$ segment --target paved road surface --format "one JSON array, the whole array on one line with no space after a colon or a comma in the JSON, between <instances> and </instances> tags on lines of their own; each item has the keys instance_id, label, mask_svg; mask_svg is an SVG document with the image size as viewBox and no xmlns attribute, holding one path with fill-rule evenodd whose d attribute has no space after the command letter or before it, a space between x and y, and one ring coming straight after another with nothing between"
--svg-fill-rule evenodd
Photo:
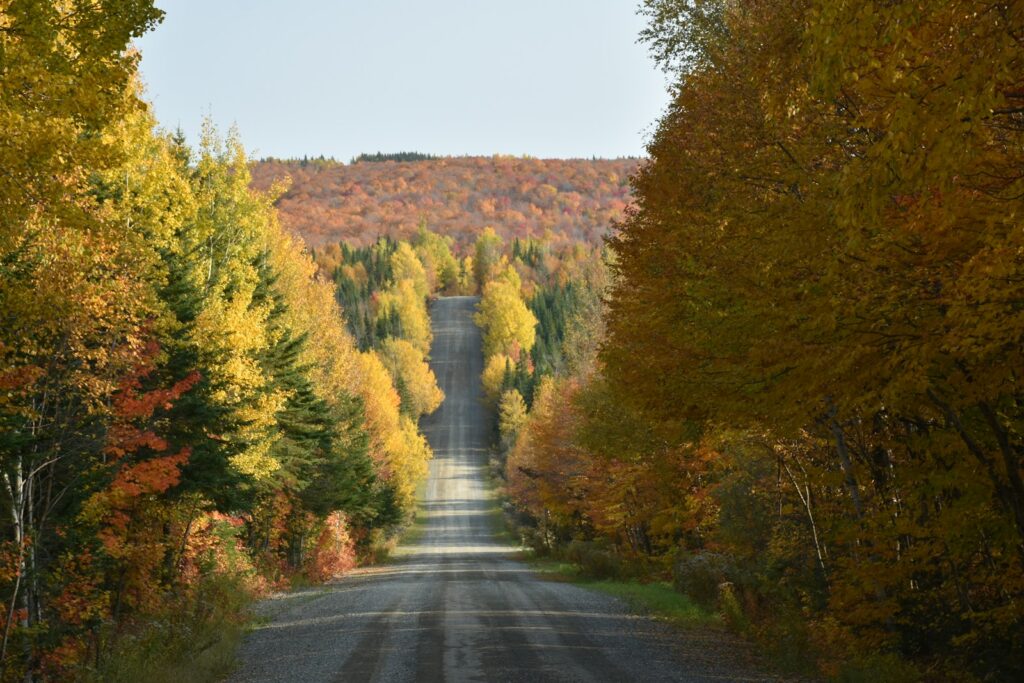
<instances>
[{"instance_id":1,"label":"paved road surface","mask_svg":"<svg viewBox=\"0 0 1024 683\"><path fill-rule=\"evenodd\" d=\"M435 452L423 507L427 516L426 533L414 544L399 548L395 563L358 571L330 585L279 597L260 605L270 619L246 638L240 653L240 666L232 682L464 681L660 681L769 680L737 662L743 658L733 640L716 632L680 634L651 619L632 616L618 600L571 585L543 580L512 558L514 549L493 540L487 509L492 506L483 478L489 434L488 417L480 400L481 341L472 319L476 298L454 297L437 300L431 311L434 336L431 365L447 397L440 409L421 424Z\"/></svg>"}]
</instances>

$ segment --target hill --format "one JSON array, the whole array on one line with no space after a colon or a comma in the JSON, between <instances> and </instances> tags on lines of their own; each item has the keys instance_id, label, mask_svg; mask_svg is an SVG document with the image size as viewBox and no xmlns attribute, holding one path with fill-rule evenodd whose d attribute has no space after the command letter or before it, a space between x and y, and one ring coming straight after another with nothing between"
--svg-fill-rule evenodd
<instances>
[{"instance_id":1,"label":"hill","mask_svg":"<svg viewBox=\"0 0 1024 683\"><path fill-rule=\"evenodd\" d=\"M364 246L382 235L408 240L424 220L434 232L450 236L459 244L469 244L484 226L492 226L502 238L541 236L550 231L552 240L598 243L631 200L628 178L639 166L639 159L601 160L553 160L498 156L490 157L466 157L346 164L331 160L263 160L252 165L253 185L261 190L286 177L291 179L290 189L276 203L285 226L302 235L312 247L343 241Z\"/></svg>"}]
</instances>

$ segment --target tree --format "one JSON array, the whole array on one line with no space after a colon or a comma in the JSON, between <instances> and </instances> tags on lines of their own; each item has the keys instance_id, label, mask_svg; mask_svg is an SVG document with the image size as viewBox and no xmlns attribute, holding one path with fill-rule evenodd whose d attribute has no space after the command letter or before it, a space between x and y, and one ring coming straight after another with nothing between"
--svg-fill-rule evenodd
<instances>
[{"instance_id":1,"label":"tree","mask_svg":"<svg viewBox=\"0 0 1024 683\"><path fill-rule=\"evenodd\" d=\"M140 235L107 217L96 176L114 170L129 153L125 139L110 128L141 108L131 84L136 72L136 57L125 53L128 42L156 24L163 15L149 1L123 1L116 9L105 5L70 7L59 3L7 2L3 8L0 126L4 129L0 151L0 333L0 466L2 478L3 540L14 546L14 577L4 583L5 619L0 672L30 670L38 661L9 658L12 628L35 629L48 615L44 586L52 557L64 546L49 524L56 514L79 504L89 494L74 484L100 460L103 424L120 381L137 366L145 350L147 320L159 309L146 277L153 274L155 260ZM41 631L22 630L23 638L34 639Z\"/></svg>"},{"instance_id":2,"label":"tree","mask_svg":"<svg viewBox=\"0 0 1024 683\"><path fill-rule=\"evenodd\" d=\"M426 300L432 290L428 282L427 275L422 264L410 245L405 242L399 242L392 256L392 271L395 282L401 282L406 280L411 281L413 290L420 299Z\"/></svg>"},{"instance_id":3,"label":"tree","mask_svg":"<svg viewBox=\"0 0 1024 683\"><path fill-rule=\"evenodd\" d=\"M384 341L379 354L382 361L396 382L400 382L404 388L404 398L403 409L406 414L415 419L434 412L441 404L445 395L437 385L435 376L419 350L406 340L390 338Z\"/></svg>"},{"instance_id":4,"label":"tree","mask_svg":"<svg viewBox=\"0 0 1024 683\"><path fill-rule=\"evenodd\" d=\"M502 253L503 241L489 225L482 230L475 241L472 265L474 276L478 289L482 292L486 285L497 272Z\"/></svg>"},{"instance_id":5,"label":"tree","mask_svg":"<svg viewBox=\"0 0 1024 683\"><path fill-rule=\"evenodd\" d=\"M1017 641L992 623L1020 623L997 592L1024 586L1024 494L1015 425L1020 423L1018 357L1023 329L1013 303L1021 263L1004 259L1018 246L1018 217L1005 209L1020 188L1018 126L1021 47L1012 37L1023 16L994 8L979 14L966 3L931 2L915 5L753 2L734 12L727 4L681 2L647 3L653 24L646 36L663 63L678 71L674 99L650 145L651 160L634 179L636 205L611 243L617 258L601 360L613 394L666 441L683 449L687 470L714 452L707 491L717 491L721 526L701 529L688 548L728 540L736 555L800 567L797 580L822 608L812 620L834 621L836 638L862 651L887 650L983 676L1018 672L1016 665L974 646L982 641L1004 652ZM775 473L777 524L741 524L743 498L764 509L763 490ZM650 469L670 463L672 448L652 457ZM978 558L999 557L999 579ZM738 528L771 536L738 541ZM783 540L800 550L772 558ZM972 67L983 54L986 75Z\"/></svg>"},{"instance_id":6,"label":"tree","mask_svg":"<svg viewBox=\"0 0 1024 683\"><path fill-rule=\"evenodd\" d=\"M423 354L429 353L432 336L425 300L417 293L413 280L405 279L396 282L393 287L381 294L378 300L377 317L378 323L392 317L397 325L396 336L408 341Z\"/></svg>"},{"instance_id":7,"label":"tree","mask_svg":"<svg viewBox=\"0 0 1024 683\"><path fill-rule=\"evenodd\" d=\"M508 389L502 393L499 403L499 431L501 438L502 450L506 452L512 448L520 430L525 423L527 416L527 408L522 396L516 389Z\"/></svg>"},{"instance_id":8,"label":"tree","mask_svg":"<svg viewBox=\"0 0 1024 683\"><path fill-rule=\"evenodd\" d=\"M499 401L506 378L512 373L513 365L511 358L501 353L497 353L487 357L481 377L484 392L488 399L493 405Z\"/></svg>"},{"instance_id":9,"label":"tree","mask_svg":"<svg viewBox=\"0 0 1024 683\"><path fill-rule=\"evenodd\" d=\"M521 353L528 353L534 344L537 320L522 301L519 291L519 277L510 266L501 275L486 285L474 319L483 332L484 340L484 353L487 358L500 352L517 360Z\"/></svg>"},{"instance_id":10,"label":"tree","mask_svg":"<svg viewBox=\"0 0 1024 683\"><path fill-rule=\"evenodd\" d=\"M431 292L442 290L449 293L455 292L458 286L459 270L459 264L451 250L450 238L444 238L428 230L424 219L419 226L413 244L426 272Z\"/></svg>"}]
</instances>

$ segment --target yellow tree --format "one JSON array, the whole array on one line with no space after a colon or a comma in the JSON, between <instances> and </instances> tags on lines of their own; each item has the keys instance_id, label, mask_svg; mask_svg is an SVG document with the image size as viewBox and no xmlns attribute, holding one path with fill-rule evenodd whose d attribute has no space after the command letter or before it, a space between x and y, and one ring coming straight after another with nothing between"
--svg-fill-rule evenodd
<instances>
[{"instance_id":1,"label":"yellow tree","mask_svg":"<svg viewBox=\"0 0 1024 683\"><path fill-rule=\"evenodd\" d=\"M452 253L451 248L451 238L438 235L428 230L424 220L419 227L414 240L415 250L426 271L431 293L441 290L451 293L458 287L459 264Z\"/></svg>"},{"instance_id":2,"label":"yellow tree","mask_svg":"<svg viewBox=\"0 0 1024 683\"><path fill-rule=\"evenodd\" d=\"M407 340L424 355L429 353L432 336L426 302L418 293L414 281L408 278L396 281L394 285L380 296L377 307L377 318L385 318L395 312L399 321L401 338Z\"/></svg>"},{"instance_id":3,"label":"yellow tree","mask_svg":"<svg viewBox=\"0 0 1024 683\"><path fill-rule=\"evenodd\" d=\"M474 245L474 252L472 262L473 272L477 287L482 291L487 283L499 272L503 243L492 227L486 226L479 235Z\"/></svg>"},{"instance_id":4,"label":"yellow tree","mask_svg":"<svg viewBox=\"0 0 1024 683\"><path fill-rule=\"evenodd\" d=\"M527 408L522 396L517 389L508 389L502 393L499 403L499 412L498 421L503 450L507 451L515 444L518 434L527 420Z\"/></svg>"},{"instance_id":5,"label":"yellow tree","mask_svg":"<svg viewBox=\"0 0 1024 683\"><path fill-rule=\"evenodd\" d=\"M424 438L420 435L414 422L400 412L400 398L391 376L375 351L360 353L358 392L364 403L368 430L370 438L370 453L375 462L380 477L394 486L399 495L399 501L404 511L411 511L414 500L415 488L426 474L428 462L432 454Z\"/></svg>"},{"instance_id":6,"label":"yellow tree","mask_svg":"<svg viewBox=\"0 0 1024 683\"><path fill-rule=\"evenodd\" d=\"M492 403L497 403L501 394L505 378L514 369L514 363L509 356L499 352L487 357L481 376L481 380L485 394Z\"/></svg>"},{"instance_id":7,"label":"yellow tree","mask_svg":"<svg viewBox=\"0 0 1024 683\"><path fill-rule=\"evenodd\" d=\"M391 258L391 266L395 282L410 281L415 292L422 300L426 300L431 291L426 272L419 258L410 245L405 242L399 242Z\"/></svg>"},{"instance_id":8,"label":"yellow tree","mask_svg":"<svg viewBox=\"0 0 1024 683\"><path fill-rule=\"evenodd\" d=\"M524 303L520 295L520 278L514 269L510 266L499 276L486 285L474 319L483 332L484 353L487 358L500 352L517 360L521 353L528 353L535 342L537 319Z\"/></svg>"},{"instance_id":9,"label":"yellow tree","mask_svg":"<svg viewBox=\"0 0 1024 683\"><path fill-rule=\"evenodd\" d=\"M138 363L146 336L145 322L160 310L149 279L157 262L141 234L121 221L111 220L105 203L120 196L125 184L99 189L97 176L113 170L127 158L131 147L114 125L143 108L131 86L138 58L127 51L128 43L156 24L163 15L149 0L126 0L116 4L4 1L0 3L0 190L0 429L0 459L5 515L5 539L13 550L11 591L7 595L0 662L6 668L10 629L45 620L39 597L44 581L37 559L61 551L42 522L52 522L55 507L92 467L102 462L96 445L119 381Z\"/></svg>"},{"instance_id":10,"label":"yellow tree","mask_svg":"<svg viewBox=\"0 0 1024 683\"><path fill-rule=\"evenodd\" d=\"M409 342L403 339L389 338L383 342L378 353L382 361L393 377L398 391L404 402L403 408L408 415L415 419L433 412L440 406L444 398L444 393L437 385L436 378L420 351Z\"/></svg>"}]
</instances>

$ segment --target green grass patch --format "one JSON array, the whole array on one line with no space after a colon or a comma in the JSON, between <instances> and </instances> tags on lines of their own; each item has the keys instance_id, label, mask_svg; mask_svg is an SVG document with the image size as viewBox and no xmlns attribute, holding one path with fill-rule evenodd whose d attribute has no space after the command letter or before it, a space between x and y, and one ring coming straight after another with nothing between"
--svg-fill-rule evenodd
<instances>
[{"instance_id":1,"label":"green grass patch","mask_svg":"<svg viewBox=\"0 0 1024 683\"><path fill-rule=\"evenodd\" d=\"M687 596L676 591L667 583L645 583L608 580L596 581L583 580L574 582L578 585L614 596L625 601L634 609L640 612L664 619L680 626L690 627L722 626L722 620L718 614L708 611L692 602Z\"/></svg>"},{"instance_id":2,"label":"green grass patch","mask_svg":"<svg viewBox=\"0 0 1024 683\"><path fill-rule=\"evenodd\" d=\"M426 510L419 506L412 522L399 534L396 548L392 552L392 554L401 554L399 549L404 546L409 546L418 544L424 538L428 524L428 514Z\"/></svg>"},{"instance_id":3,"label":"green grass patch","mask_svg":"<svg viewBox=\"0 0 1024 683\"><path fill-rule=\"evenodd\" d=\"M536 571L549 580L568 582L592 590L611 595L626 602L634 611L668 621L680 627L720 627L724 625L721 616L696 604L687 596L677 591L667 582L655 582L645 583L627 580L596 580L585 575L578 565L562 560L528 555L526 559Z\"/></svg>"},{"instance_id":4,"label":"green grass patch","mask_svg":"<svg viewBox=\"0 0 1024 683\"><path fill-rule=\"evenodd\" d=\"M520 546L520 540L513 525L507 517L503 509L503 504L506 500L503 494L502 486L504 482L498 473L497 467L494 463L495 455L491 454L484 473L485 486L490 495L491 503L486 512L491 524L493 535L498 542L518 547Z\"/></svg>"}]
</instances>

